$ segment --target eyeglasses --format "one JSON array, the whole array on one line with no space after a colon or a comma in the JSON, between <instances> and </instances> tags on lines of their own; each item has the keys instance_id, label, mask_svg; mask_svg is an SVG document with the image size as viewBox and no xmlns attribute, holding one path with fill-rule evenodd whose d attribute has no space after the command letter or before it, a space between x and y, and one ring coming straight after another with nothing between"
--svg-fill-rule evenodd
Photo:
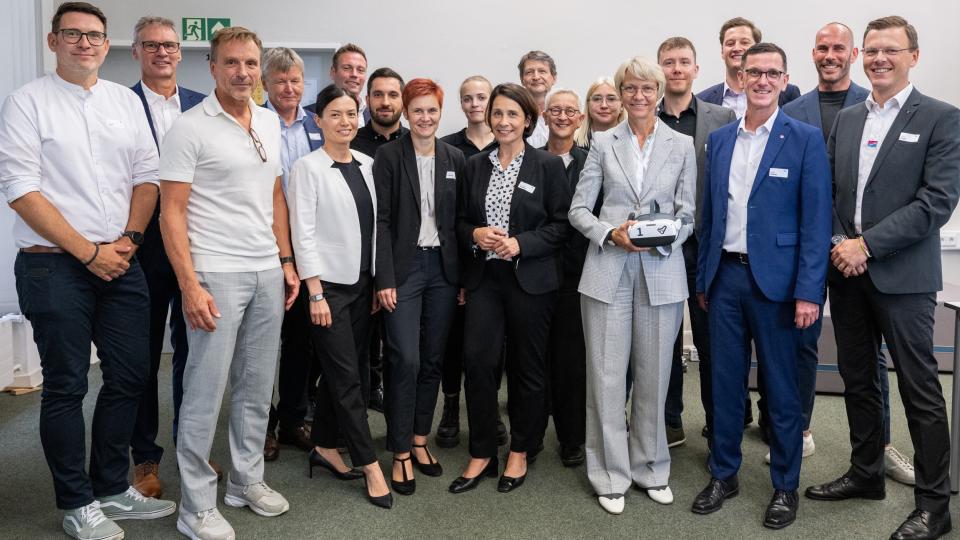
<instances>
[{"instance_id":1,"label":"eyeglasses","mask_svg":"<svg viewBox=\"0 0 960 540\"><path fill-rule=\"evenodd\" d=\"M905 51L913 51L913 48L906 48L866 48L862 49L863 57L872 58L878 56L878 54L882 52L885 57L895 57Z\"/></svg>"},{"instance_id":2,"label":"eyeglasses","mask_svg":"<svg viewBox=\"0 0 960 540\"><path fill-rule=\"evenodd\" d=\"M153 41L141 41L140 45L143 50L150 53L154 53L158 51L161 45L167 53L172 54L180 50L181 43L174 41L167 41L163 42Z\"/></svg>"},{"instance_id":3,"label":"eyeglasses","mask_svg":"<svg viewBox=\"0 0 960 540\"><path fill-rule=\"evenodd\" d=\"M251 127L249 130L249 134L254 143L260 158L263 163L267 163L267 156L264 148L255 130Z\"/></svg>"},{"instance_id":4,"label":"eyeglasses","mask_svg":"<svg viewBox=\"0 0 960 540\"><path fill-rule=\"evenodd\" d=\"M77 44L86 35L88 43L92 46L100 46L104 44L106 37L106 33L97 31L83 32L78 29L60 29L58 32L66 43L71 44Z\"/></svg>"},{"instance_id":5,"label":"eyeglasses","mask_svg":"<svg viewBox=\"0 0 960 540\"><path fill-rule=\"evenodd\" d=\"M552 117L559 117L563 115L569 118L572 118L581 113L579 110L574 108L551 107L547 109L547 110Z\"/></svg>"},{"instance_id":6,"label":"eyeglasses","mask_svg":"<svg viewBox=\"0 0 960 540\"><path fill-rule=\"evenodd\" d=\"M766 75L767 79L773 82L778 81L785 72L783 71L772 69L764 71L754 68L743 70L747 77L752 80L759 80L762 76Z\"/></svg>"},{"instance_id":7,"label":"eyeglasses","mask_svg":"<svg viewBox=\"0 0 960 540\"><path fill-rule=\"evenodd\" d=\"M620 87L621 93L626 96L635 96L639 92L645 97L654 97L657 93L657 87L652 85L645 85L639 86L629 85Z\"/></svg>"},{"instance_id":8,"label":"eyeglasses","mask_svg":"<svg viewBox=\"0 0 960 540\"><path fill-rule=\"evenodd\" d=\"M606 103L615 104L620 102L620 98L616 96L612 95L606 96L597 94L590 97L590 101L595 104L600 104L606 102Z\"/></svg>"}]
</instances>

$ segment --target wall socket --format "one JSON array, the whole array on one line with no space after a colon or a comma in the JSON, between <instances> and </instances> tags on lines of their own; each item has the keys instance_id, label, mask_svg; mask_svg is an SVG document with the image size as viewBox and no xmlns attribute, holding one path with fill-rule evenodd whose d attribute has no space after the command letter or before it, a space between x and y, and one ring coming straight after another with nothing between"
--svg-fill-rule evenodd
<instances>
[{"instance_id":1,"label":"wall socket","mask_svg":"<svg viewBox=\"0 0 960 540\"><path fill-rule=\"evenodd\" d=\"M940 245L942 250L960 250L960 231L954 230L940 230Z\"/></svg>"}]
</instances>

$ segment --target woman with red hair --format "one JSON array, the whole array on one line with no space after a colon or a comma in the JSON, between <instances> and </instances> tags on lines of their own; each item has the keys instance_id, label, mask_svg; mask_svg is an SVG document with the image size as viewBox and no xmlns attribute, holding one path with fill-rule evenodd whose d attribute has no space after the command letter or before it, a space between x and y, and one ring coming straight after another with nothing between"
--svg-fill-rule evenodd
<instances>
[{"instance_id":1,"label":"woman with red hair","mask_svg":"<svg viewBox=\"0 0 960 540\"><path fill-rule=\"evenodd\" d=\"M440 476L442 468L427 448L441 377L441 361L457 300L458 280L457 243L455 229L458 184L464 177L465 159L460 151L436 138L443 102L443 90L432 80L420 78L408 81L403 92L404 112L411 131L377 150L373 170L378 202L375 289L384 311L384 341L389 350L386 367L385 410L387 425L387 449L395 453L391 484L398 494L409 495L415 492L414 465L426 476Z\"/></svg>"}]
</instances>

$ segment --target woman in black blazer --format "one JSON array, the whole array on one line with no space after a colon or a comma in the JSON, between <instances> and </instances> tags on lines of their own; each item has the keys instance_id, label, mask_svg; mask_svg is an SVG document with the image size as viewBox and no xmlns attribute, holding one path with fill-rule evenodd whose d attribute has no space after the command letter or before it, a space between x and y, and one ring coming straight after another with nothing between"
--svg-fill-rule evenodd
<instances>
[{"instance_id":1,"label":"woman in black blazer","mask_svg":"<svg viewBox=\"0 0 960 540\"><path fill-rule=\"evenodd\" d=\"M436 139L435 134L440 122L443 91L434 81L420 78L409 81L403 91L404 114L410 126L410 132L378 149L373 168L378 203L375 288L384 311L384 342L389 351L386 364L385 411L387 426L387 448L395 454L391 485L397 493L408 495L414 492L413 464L426 476L439 476L443 470L427 448L427 437L431 430L441 376L441 362L457 299L459 279L455 226L458 184L463 181L465 160L459 150Z\"/></svg>"},{"instance_id":2,"label":"woman in black blazer","mask_svg":"<svg viewBox=\"0 0 960 540\"><path fill-rule=\"evenodd\" d=\"M533 97L523 87L510 83L498 85L492 92L486 118L497 139L498 148L476 155L467 162L466 181L460 193L457 221L457 234L463 260L461 282L466 291L466 330L464 338L464 365L471 459L462 475L451 484L450 491L457 494L475 488L482 477L498 475L496 427L498 362L505 339L507 346L508 399L511 432L510 453L497 490L505 493L519 487L526 477L528 452L538 451L545 427L546 386L545 353L556 291L560 285L559 256L571 232L567 219L570 196L562 159L524 143L536 124L538 109Z\"/></svg>"}]
</instances>

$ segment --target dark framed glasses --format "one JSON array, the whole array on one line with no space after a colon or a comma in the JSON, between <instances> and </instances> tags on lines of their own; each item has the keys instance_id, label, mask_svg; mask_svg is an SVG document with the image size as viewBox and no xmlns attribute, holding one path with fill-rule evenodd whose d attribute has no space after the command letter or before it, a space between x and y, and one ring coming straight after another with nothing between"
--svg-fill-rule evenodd
<instances>
[{"instance_id":1,"label":"dark framed glasses","mask_svg":"<svg viewBox=\"0 0 960 540\"><path fill-rule=\"evenodd\" d=\"M143 50L150 53L155 53L160 49L161 45L167 53L172 54L180 50L181 44L175 41L166 41L162 42L154 41L141 41L140 45Z\"/></svg>"},{"instance_id":2,"label":"dark framed glasses","mask_svg":"<svg viewBox=\"0 0 960 540\"><path fill-rule=\"evenodd\" d=\"M263 163L267 163L267 156L264 148L255 130L251 127L248 132L250 136L253 141L260 158Z\"/></svg>"},{"instance_id":3,"label":"dark framed glasses","mask_svg":"<svg viewBox=\"0 0 960 540\"><path fill-rule=\"evenodd\" d=\"M106 39L106 33L97 31L83 32L78 29L67 28L58 30L58 32L66 43L71 44L76 44L86 35L88 43L92 46L99 46L103 45Z\"/></svg>"}]
</instances>

